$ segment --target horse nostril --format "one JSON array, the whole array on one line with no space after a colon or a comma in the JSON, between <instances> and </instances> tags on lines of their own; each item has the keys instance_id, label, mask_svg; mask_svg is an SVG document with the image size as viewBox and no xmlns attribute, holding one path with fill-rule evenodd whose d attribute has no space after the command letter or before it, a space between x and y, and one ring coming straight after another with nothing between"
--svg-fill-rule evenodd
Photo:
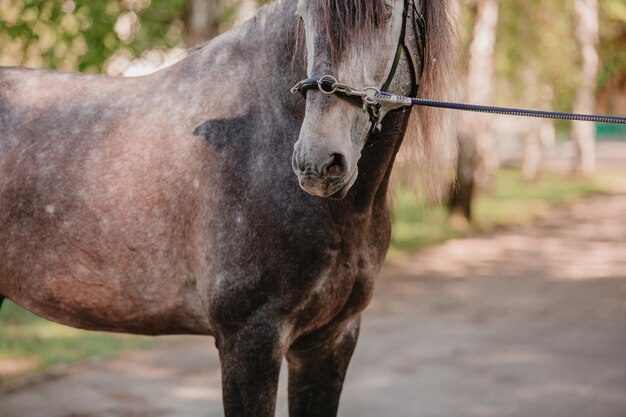
<instances>
[{"instance_id":1,"label":"horse nostril","mask_svg":"<svg viewBox=\"0 0 626 417\"><path fill-rule=\"evenodd\" d=\"M344 174L345 158L340 154L336 153L331 155L331 161L327 166L325 172L328 177L338 177Z\"/></svg>"},{"instance_id":2,"label":"horse nostril","mask_svg":"<svg viewBox=\"0 0 626 417\"><path fill-rule=\"evenodd\" d=\"M304 161L297 151L294 151L292 159L292 166L295 172L300 174L301 175L305 174L306 169L306 165Z\"/></svg>"}]
</instances>

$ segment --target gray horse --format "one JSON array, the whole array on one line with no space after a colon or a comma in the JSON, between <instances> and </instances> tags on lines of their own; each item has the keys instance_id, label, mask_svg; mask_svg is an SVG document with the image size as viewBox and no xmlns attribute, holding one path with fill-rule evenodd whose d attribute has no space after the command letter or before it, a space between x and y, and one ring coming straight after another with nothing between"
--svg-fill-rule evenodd
<instances>
[{"instance_id":1,"label":"gray horse","mask_svg":"<svg viewBox=\"0 0 626 417\"><path fill-rule=\"evenodd\" d=\"M372 297L374 282L389 244L390 230L387 189L391 168L407 127L420 132L405 139L424 149L424 163L440 160L445 148L439 115L424 110L409 122L409 110L365 105L320 91L330 87L320 82L306 92L306 101L288 89L302 78L329 75L356 87L387 85L392 92L410 94L421 76L422 92L439 98L450 84L454 33L449 0L386 0L281 0L260 10L254 19L193 51L179 64L144 78L117 78L9 68L0 70L0 295L45 318L80 328L144 334L198 334L214 336L221 357L225 416L273 416L280 363L285 356L289 364L289 407L291 416L335 416L344 377L358 335L360 314Z\"/></svg>"}]
</instances>

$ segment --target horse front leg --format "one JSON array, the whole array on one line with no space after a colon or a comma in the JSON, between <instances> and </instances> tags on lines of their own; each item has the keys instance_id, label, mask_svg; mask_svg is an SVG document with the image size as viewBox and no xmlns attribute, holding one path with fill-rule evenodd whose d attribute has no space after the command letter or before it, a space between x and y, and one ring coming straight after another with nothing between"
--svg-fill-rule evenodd
<instances>
[{"instance_id":1,"label":"horse front leg","mask_svg":"<svg viewBox=\"0 0 626 417\"><path fill-rule=\"evenodd\" d=\"M278 381L281 362L284 355L284 350L281 346L280 335L275 326L260 324L249 324L236 331L230 331L218 336L217 341L222 371L223 402L226 417L274 417Z\"/></svg>"},{"instance_id":2,"label":"horse front leg","mask_svg":"<svg viewBox=\"0 0 626 417\"><path fill-rule=\"evenodd\" d=\"M347 368L357 342L360 324L360 316L349 323L347 327L337 334L330 336L321 334L318 340L306 340L291 347L287 354L289 366L289 380L288 384L289 396L289 417L335 417L338 411L339 401Z\"/></svg>"}]
</instances>

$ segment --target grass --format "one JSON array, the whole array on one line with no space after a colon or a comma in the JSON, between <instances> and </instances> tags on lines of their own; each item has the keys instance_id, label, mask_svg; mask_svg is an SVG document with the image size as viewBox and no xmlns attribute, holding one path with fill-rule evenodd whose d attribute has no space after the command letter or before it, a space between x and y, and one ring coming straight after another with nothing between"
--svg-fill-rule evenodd
<instances>
[{"instance_id":1,"label":"grass","mask_svg":"<svg viewBox=\"0 0 626 417\"><path fill-rule=\"evenodd\" d=\"M110 357L125 349L133 349L146 347L152 344L151 339L146 337L112 334L79 330L47 321L36 316L5 300L0 313L0 383L19 376L36 373L63 364L70 364L87 358Z\"/></svg>"},{"instance_id":2,"label":"grass","mask_svg":"<svg viewBox=\"0 0 626 417\"><path fill-rule=\"evenodd\" d=\"M573 178L565 174L553 173L545 173L536 182L527 183L522 180L518 169L501 169L497 175L495 192L480 196L474 201L473 212L474 220L467 230L462 231L454 228L448 222L448 213L444 206L429 207L425 204L416 204L412 195L408 190L402 189L398 194L393 215L393 230L391 248L392 255L408 253L443 242L447 239L461 237L466 235L529 222L552 207L572 202L596 194L615 191L615 184L626 178L623 172L603 172L591 178Z\"/></svg>"},{"instance_id":3,"label":"grass","mask_svg":"<svg viewBox=\"0 0 626 417\"><path fill-rule=\"evenodd\" d=\"M498 173L496 191L492 194L479 197L474 205L475 221L466 232L461 232L449 226L447 220L447 212L443 206L428 207L424 204L416 205L410 192L402 190L397 197L393 217L393 233L391 254L404 254L454 238L468 234L528 222L552 206L568 203L594 194L611 191L611 184L617 178L625 179L624 174L603 174L591 179L572 179L564 175L554 174L544 174L538 182L528 184L521 181L518 170L504 169ZM6 301L0 311L0 382L26 374L36 373L61 364L67 364L94 357L110 357L125 349L143 348L153 343L151 338L83 331L63 326L41 319Z\"/></svg>"}]
</instances>

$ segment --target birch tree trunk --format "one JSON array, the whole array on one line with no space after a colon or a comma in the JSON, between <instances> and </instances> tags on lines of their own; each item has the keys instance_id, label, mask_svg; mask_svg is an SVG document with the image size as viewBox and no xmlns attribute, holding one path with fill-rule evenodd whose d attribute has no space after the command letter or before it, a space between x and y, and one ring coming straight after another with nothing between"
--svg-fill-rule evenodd
<instances>
[{"instance_id":1,"label":"birch tree trunk","mask_svg":"<svg viewBox=\"0 0 626 417\"><path fill-rule=\"evenodd\" d=\"M553 147L556 141L556 129L554 121L549 119L535 119L527 123L530 129L525 136L525 147L522 161L521 174L524 181L531 182L537 180L541 166L543 149L547 147ZM541 109L550 109L554 98L552 86L545 84L541 86L534 71L529 68L530 73L524 80L527 85L537 87L526 89L527 94L526 102L531 103L533 108L536 106Z\"/></svg>"},{"instance_id":2,"label":"birch tree trunk","mask_svg":"<svg viewBox=\"0 0 626 417\"><path fill-rule=\"evenodd\" d=\"M471 212L471 204L474 188L490 190L493 186L495 172L500 164L494 152L488 118L484 115L472 113L463 113L459 119L459 151L457 177L457 184L452 190L450 201L450 218L453 224L459 225L463 223L458 218L470 220ZM495 69L495 43L499 9L497 0L476 0L476 16L470 48L469 65L467 78L466 95L468 101L485 104L489 103L493 95L493 81Z\"/></svg>"},{"instance_id":3,"label":"birch tree trunk","mask_svg":"<svg viewBox=\"0 0 626 417\"><path fill-rule=\"evenodd\" d=\"M187 13L185 21L186 31L186 43L188 47L194 46L204 42L218 35L219 31L220 20L222 12L222 1L218 0L187 0Z\"/></svg>"},{"instance_id":4,"label":"birch tree trunk","mask_svg":"<svg viewBox=\"0 0 626 417\"><path fill-rule=\"evenodd\" d=\"M595 105L595 97L594 92L599 66L599 57L596 49L599 39L599 13L597 0L575 0L575 11L577 23L576 34L577 41L582 54L581 79L577 89L573 107L574 112L581 113L593 113ZM573 140L576 147L576 157L574 171L584 175L591 175L595 169L595 124L587 122L573 122L572 127Z\"/></svg>"},{"instance_id":5,"label":"birch tree trunk","mask_svg":"<svg viewBox=\"0 0 626 417\"><path fill-rule=\"evenodd\" d=\"M235 25L239 24L253 17L258 7L258 0L241 0L239 6L235 21Z\"/></svg>"}]
</instances>

